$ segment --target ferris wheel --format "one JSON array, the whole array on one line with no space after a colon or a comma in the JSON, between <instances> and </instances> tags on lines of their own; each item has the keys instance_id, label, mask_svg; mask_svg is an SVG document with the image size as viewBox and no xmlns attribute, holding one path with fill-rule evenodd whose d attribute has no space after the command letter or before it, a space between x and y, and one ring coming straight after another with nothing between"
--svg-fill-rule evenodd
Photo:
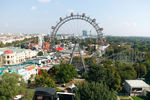
<instances>
[{"instance_id":1,"label":"ferris wheel","mask_svg":"<svg viewBox=\"0 0 150 100\"><path fill-rule=\"evenodd\" d=\"M103 37L103 32L102 34L103 28L100 28L95 18L93 19L85 15L85 13L81 14L83 15L76 14L75 16L72 12L70 15L71 16L68 16L64 18L60 17L59 20L56 25L51 27L52 30L51 35L51 39L55 41L55 39L56 39L58 35L63 35L61 34L70 35L79 36L83 36L84 32L86 32L86 35L90 36L90 35L96 38L97 38L97 42L99 45L103 45L104 44Z\"/></svg>"},{"instance_id":2,"label":"ferris wheel","mask_svg":"<svg viewBox=\"0 0 150 100\"><path fill-rule=\"evenodd\" d=\"M76 43L77 45L80 39L89 38L95 38L97 44L102 46L103 45L104 45L103 35L102 30L103 32L103 28L100 28L97 22L96 23L96 19L94 17L93 19L87 16L86 15L85 13L81 14L75 14L71 13L70 16L67 16L63 18L61 17L60 16L59 20L56 25L51 27L52 30L51 35L51 45L53 48L55 44L57 39L65 39L69 37L72 37L77 40L76 41L75 45L76 47ZM71 64L73 57L74 54L73 54L75 47L72 50L72 56L70 60L70 64ZM85 69L85 65L83 61L83 58L81 57L82 58L82 62ZM80 56L82 56L80 52L80 47L79 50Z\"/></svg>"}]
</instances>

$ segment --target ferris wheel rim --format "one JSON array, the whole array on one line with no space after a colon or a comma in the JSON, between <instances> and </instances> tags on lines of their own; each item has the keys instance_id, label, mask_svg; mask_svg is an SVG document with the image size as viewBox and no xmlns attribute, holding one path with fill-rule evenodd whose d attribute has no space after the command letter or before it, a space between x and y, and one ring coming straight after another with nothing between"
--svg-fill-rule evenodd
<instances>
[{"instance_id":1,"label":"ferris wheel rim","mask_svg":"<svg viewBox=\"0 0 150 100\"><path fill-rule=\"evenodd\" d=\"M81 15L78 14L74 15L71 13L71 15L64 18L60 17L60 21L54 26L52 26L53 31L52 32L51 37L55 38L59 29L67 22L71 21L72 20L82 20L89 23L91 26L92 24L92 26L95 30L98 36L99 34L102 38L103 36L103 32L102 34L103 28L100 28L98 24L97 22L96 24L96 19L95 18L93 19L87 16L86 17L84 13Z\"/></svg>"}]
</instances>

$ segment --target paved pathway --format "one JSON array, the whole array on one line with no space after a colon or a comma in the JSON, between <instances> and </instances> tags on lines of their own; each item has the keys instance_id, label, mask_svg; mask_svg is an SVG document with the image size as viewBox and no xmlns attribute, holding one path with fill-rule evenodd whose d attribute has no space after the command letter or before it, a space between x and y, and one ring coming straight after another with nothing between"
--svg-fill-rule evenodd
<instances>
[{"instance_id":1,"label":"paved pathway","mask_svg":"<svg viewBox=\"0 0 150 100\"><path fill-rule=\"evenodd\" d=\"M133 100L131 96L127 97L121 97L121 99L118 95L117 98L117 100L122 100L120 99L127 100L125 99L130 100L128 99Z\"/></svg>"}]
</instances>

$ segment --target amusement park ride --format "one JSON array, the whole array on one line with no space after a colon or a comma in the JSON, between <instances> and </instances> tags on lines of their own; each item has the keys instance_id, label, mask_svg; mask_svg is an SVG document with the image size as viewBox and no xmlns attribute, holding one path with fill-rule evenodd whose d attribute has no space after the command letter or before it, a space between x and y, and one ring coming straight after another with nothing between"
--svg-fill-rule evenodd
<instances>
[{"instance_id":1,"label":"amusement park ride","mask_svg":"<svg viewBox=\"0 0 150 100\"><path fill-rule=\"evenodd\" d=\"M72 20L81 20L87 22L89 24L95 29L96 33L96 41L99 47L104 45L104 40L105 42L103 35L102 30L103 32L103 28L100 28L98 24L99 23L97 23L95 18L93 19L89 17L86 16L84 12L82 15L76 14L75 15L72 13L71 12L70 16L68 16L64 18L60 17L59 20L59 22L55 25L57 26L52 26L51 28L52 30L51 37L50 41L51 39L51 50L53 47L53 50L55 50L54 46L57 39L57 34L59 29L66 23ZM75 40L74 43L75 44L72 50L71 58L70 59L69 64L72 64L72 61L74 57L75 49L76 48L78 48L78 51L80 55L83 67L84 72L86 70L85 67L84 61L82 56L80 46L79 47L80 39L78 37L74 37ZM95 52L98 53L100 52L100 49L99 49Z\"/></svg>"}]
</instances>

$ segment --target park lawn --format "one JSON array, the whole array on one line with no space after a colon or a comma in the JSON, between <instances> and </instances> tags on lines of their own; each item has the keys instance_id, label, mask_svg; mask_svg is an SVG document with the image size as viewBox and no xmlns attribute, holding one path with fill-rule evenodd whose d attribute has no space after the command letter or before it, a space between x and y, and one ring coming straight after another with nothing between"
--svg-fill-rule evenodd
<instances>
[{"instance_id":1,"label":"park lawn","mask_svg":"<svg viewBox=\"0 0 150 100\"><path fill-rule=\"evenodd\" d=\"M146 97L142 97L144 96L140 97L135 96L131 97L134 99L132 100L146 100Z\"/></svg>"}]
</instances>

